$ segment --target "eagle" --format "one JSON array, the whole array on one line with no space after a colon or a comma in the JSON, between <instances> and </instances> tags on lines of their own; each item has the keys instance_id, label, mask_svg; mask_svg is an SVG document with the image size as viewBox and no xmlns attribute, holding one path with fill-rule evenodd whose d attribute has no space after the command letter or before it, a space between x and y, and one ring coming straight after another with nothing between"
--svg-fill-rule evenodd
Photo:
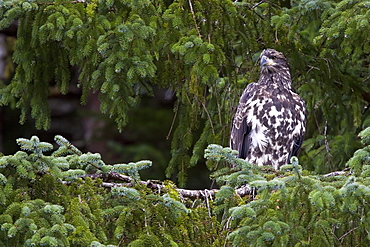
<instances>
[{"instance_id":1,"label":"eagle","mask_svg":"<svg viewBox=\"0 0 370 247\"><path fill-rule=\"evenodd\" d=\"M273 49L264 49L260 56L260 76L258 82L248 84L240 98L233 120L230 138L230 147L238 152L238 157L246 160L253 164L261 166L272 165L277 171L283 164L289 164L292 156L297 156L303 141L306 127L306 108L304 100L296 93L292 89L292 83L290 69L287 60L283 54Z\"/></svg>"}]
</instances>

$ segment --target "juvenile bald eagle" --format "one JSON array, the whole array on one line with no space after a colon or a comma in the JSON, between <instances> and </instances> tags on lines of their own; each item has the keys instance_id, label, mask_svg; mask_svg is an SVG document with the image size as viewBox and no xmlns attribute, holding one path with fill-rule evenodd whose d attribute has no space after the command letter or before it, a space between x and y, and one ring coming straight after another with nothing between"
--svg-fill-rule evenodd
<instances>
[{"instance_id":1,"label":"juvenile bald eagle","mask_svg":"<svg viewBox=\"0 0 370 247\"><path fill-rule=\"evenodd\" d=\"M306 113L305 103L298 94L292 91L292 84L289 66L286 59L282 53L272 49L266 49L261 53L260 58L261 73L258 82L249 84L244 91L241 97L233 120L231 133L230 144L231 148L238 151L239 157L247 160L251 163L259 165L272 165L275 169L279 169L282 165L290 163L290 158L297 155L302 144L305 132Z\"/></svg>"}]
</instances>

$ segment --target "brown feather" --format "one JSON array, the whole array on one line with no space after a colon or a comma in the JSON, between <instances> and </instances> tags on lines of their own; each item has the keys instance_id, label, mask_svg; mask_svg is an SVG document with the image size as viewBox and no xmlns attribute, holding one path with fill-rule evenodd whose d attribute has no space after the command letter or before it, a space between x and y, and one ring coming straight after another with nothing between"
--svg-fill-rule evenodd
<instances>
[{"instance_id":1,"label":"brown feather","mask_svg":"<svg viewBox=\"0 0 370 247\"><path fill-rule=\"evenodd\" d=\"M281 166L290 162L290 158L297 155L303 140L305 132L306 112L305 102L296 93L292 91L291 84L292 84L289 67L286 59L282 53L272 49L267 49L262 52L260 57L261 61L261 73L258 82L249 84L244 91L240 99L233 121L230 140L230 144L231 148L239 152L239 157L259 165L271 165L277 169Z\"/></svg>"}]
</instances>

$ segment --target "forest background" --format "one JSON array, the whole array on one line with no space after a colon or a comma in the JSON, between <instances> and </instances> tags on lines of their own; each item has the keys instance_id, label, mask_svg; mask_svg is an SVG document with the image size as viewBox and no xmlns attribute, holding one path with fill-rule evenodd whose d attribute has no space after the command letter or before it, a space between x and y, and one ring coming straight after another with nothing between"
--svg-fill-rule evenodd
<instances>
[{"instance_id":1,"label":"forest background","mask_svg":"<svg viewBox=\"0 0 370 247\"><path fill-rule=\"evenodd\" d=\"M306 170L318 175L343 170L356 150L362 148L358 133L370 125L369 105L370 3L366 1L151 1L96 1L33 1L15 0L1 2L0 8L1 74L0 108L1 120L0 150L7 156L19 151L16 139L36 135L43 141L54 143L55 135L62 135L83 152L100 153L103 161L107 164L145 160L152 160L152 166L139 172L142 179L170 179L180 187L207 189L230 183L228 179L216 185L209 175L226 164L217 162L206 162L204 152L209 144L228 145L231 120L240 95L247 84L257 80L259 71L257 58L264 48L273 48L282 52L288 57L293 79L293 86L306 102L308 110L307 132L298 163ZM365 156L357 162L362 164ZM27 151L36 152L31 147Z\"/></svg>"}]
</instances>

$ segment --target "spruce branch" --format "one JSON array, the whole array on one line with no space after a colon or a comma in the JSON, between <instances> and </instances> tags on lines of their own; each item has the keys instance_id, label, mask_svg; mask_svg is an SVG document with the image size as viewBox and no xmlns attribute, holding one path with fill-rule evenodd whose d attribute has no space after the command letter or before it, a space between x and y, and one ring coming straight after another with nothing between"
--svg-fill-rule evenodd
<instances>
[{"instance_id":1,"label":"spruce branch","mask_svg":"<svg viewBox=\"0 0 370 247\"><path fill-rule=\"evenodd\" d=\"M164 182L153 180L141 181L138 171L151 166L151 161L146 160L134 163L124 164L105 165L101 158L100 154L83 153L62 136L58 135L54 139L60 147L52 155L57 163L65 171L61 171L61 175L64 179L63 184L70 184L74 182L76 178L80 178L89 177L93 179L102 179L102 187L114 189L126 194L126 191L118 189L121 187L133 187L138 184L143 185L152 190L159 193L164 192L169 189ZM231 186L229 192L240 197L250 196L254 197L255 190L266 188L278 189L284 187L284 182L277 179L267 180L258 174L258 168L244 160L237 158L235 151L221 146L212 144L205 151L205 158L217 161L224 161L235 166L230 169L222 170L215 172L214 177L222 183L225 183ZM200 190L182 189L173 187L179 194L181 198L200 199L208 200L213 198L223 189L206 189ZM53 145L41 141L35 136L29 140L22 138L18 139L18 143L23 149L40 153ZM302 178L302 167L299 165L297 157L293 157L290 164L282 167L282 171ZM345 170L322 175L323 178L347 175L351 174L351 171ZM77 169L65 170L64 166L66 162L76 162L83 166L77 167L83 169ZM88 175L84 169L88 169L88 165L96 168L98 172ZM362 133L361 136L368 136ZM69 161L66 160L70 157Z\"/></svg>"},{"instance_id":2,"label":"spruce branch","mask_svg":"<svg viewBox=\"0 0 370 247\"><path fill-rule=\"evenodd\" d=\"M124 186L129 187L134 186L134 180L129 176L114 172L110 172L105 174L104 173L94 174L85 175L84 177L89 177L95 179L101 178L104 181L116 181L114 182L103 182L102 186L107 188L120 187ZM194 199L199 198L203 199L210 198L214 197L219 190L220 189L208 189L198 190L184 189L176 188L176 190L180 195L181 197ZM164 190L165 186L162 181L152 180L146 181L139 181L138 183L147 187L153 190L160 192ZM252 195L253 191L249 185L245 185L235 190L236 194L242 197Z\"/></svg>"},{"instance_id":3,"label":"spruce branch","mask_svg":"<svg viewBox=\"0 0 370 247\"><path fill-rule=\"evenodd\" d=\"M21 138L19 138L16 140L21 149L24 150L32 152L37 156L39 157L43 155L43 152L45 152L50 150L54 147L49 143L45 142L40 142L39 138L36 136L32 136L31 139Z\"/></svg>"},{"instance_id":4,"label":"spruce branch","mask_svg":"<svg viewBox=\"0 0 370 247\"><path fill-rule=\"evenodd\" d=\"M82 177L89 177L95 179L101 178L103 181L101 185L106 188L120 187L124 186L129 187L135 186L134 179L129 176L114 172L110 172L108 173L89 174ZM175 188L182 198L198 199L196 198L205 199L216 196L214 195L221 190L219 189L207 189L199 190L185 189ZM145 185L146 187L158 192L164 191L165 187L162 181L154 180L148 180L146 181L138 181L138 184ZM247 184L236 189L235 188L235 193L241 197L250 196L254 196L255 190L249 185ZM325 177L341 176L350 174L349 171L343 170L345 171L337 171L322 175L322 177L327 178Z\"/></svg>"},{"instance_id":5,"label":"spruce branch","mask_svg":"<svg viewBox=\"0 0 370 247\"><path fill-rule=\"evenodd\" d=\"M220 181L223 182L227 181L229 185L232 185L232 192L241 197L250 196L254 197L256 190L266 188L275 189L279 189L284 186L284 182L277 179L267 181L264 177L254 173L259 168L252 165L244 160L237 158L235 151L212 143L205 151L205 158L220 161L222 160L234 165L233 169L227 171L215 172L214 176ZM85 175L84 177L89 177L94 179L101 178L103 181L102 186L106 188L124 187L132 187L136 184L141 184L152 190L160 193L166 190L166 187L162 181L151 180L145 181L138 181L136 176L135 178L115 172L113 168L103 173ZM208 199L216 196L220 189L215 189L193 190L176 188L176 190L182 198L198 199L197 198L208 200ZM282 167L282 172L289 172L287 176L294 175L301 179L302 177L302 169L297 158L296 157L292 157L291 163ZM322 175L323 178L338 176L349 175L351 171L345 170Z\"/></svg>"}]
</instances>

